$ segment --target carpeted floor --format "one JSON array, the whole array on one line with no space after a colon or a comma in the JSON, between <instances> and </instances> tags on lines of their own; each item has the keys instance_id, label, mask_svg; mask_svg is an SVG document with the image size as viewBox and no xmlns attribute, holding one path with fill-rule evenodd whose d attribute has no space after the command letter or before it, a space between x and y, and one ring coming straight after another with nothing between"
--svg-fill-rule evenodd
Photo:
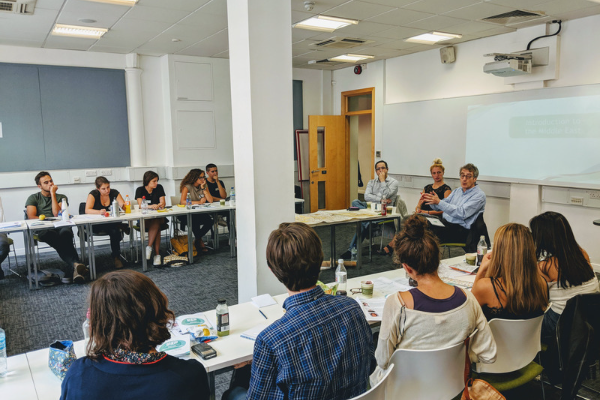
<instances>
[{"instance_id":1,"label":"carpeted floor","mask_svg":"<svg viewBox=\"0 0 600 400\"><path fill-rule=\"evenodd\" d=\"M26 280L17 278L13 275L0 282L0 326L6 330L8 356L47 347L55 339L79 340L83 338L82 327L87 307L86 303L90 284L78 285L62 285L30 291ZM150 266L146 273L169 298L170 308L178 315L197 312L215 308L218 298L226 298L229 305L237 304L237 261L230 258L229 249L225 243L218 252L197 258L194 264L177 268L155 269ZM372 262L368 263L368 250L365 245L363 252L366 258L362 269L348 268L349 278L383 271L393 268L392 258L374 254ZM507 399L542 399L539 382L532 382L514 393L508 393ZM354 231L353 226L339 226L336 232L336 247L338 255L346 250ZM111 270L110 249L105 245L96 248L97 266L99 276ZM42 269L60 268L61 262L55 253L46 253L42 258ZM325 259L329 259L330 239L330 228L316 228L322 240ZM231 373L216 375L217 399L229 385ZM546 385L546 399L560 399L560 391ZM334 281L334 268L321 272L321 281L328 282ZM590 399L600 399L598 395L583 389L579 393ZM25 274L24 257L20 257L18 272ZM462 249L451 249L451 257L462 254ZM141 264L128 264L128 268L141 271ZM598 381L587 382L598 389Z\"/></svg>"}]
</instances>

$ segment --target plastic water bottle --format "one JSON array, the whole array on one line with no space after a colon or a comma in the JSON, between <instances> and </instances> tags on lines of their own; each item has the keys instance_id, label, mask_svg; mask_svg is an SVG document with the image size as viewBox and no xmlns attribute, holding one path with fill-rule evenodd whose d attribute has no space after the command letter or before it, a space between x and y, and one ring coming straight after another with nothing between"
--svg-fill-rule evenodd
<instances>
[{"instance_id":1,"label":"plastic water bottle","mask_svg":"<svg viewBox=\"0 0 600 400\"><path fill-rule=\"evenodd\" d=\"M335 281L338 285L337 288L337 295L347 295L347 271L344 265L344 260L339 258L338 262L338 266L335 272Z\"/></svg>"},{"instance_id":2,"label":"plastic water bottle","mask_svg":"<svg viewBox=\"0 0 600 400\"><path fill-rule=\"evenodd\" d=\"M128 194L125 199L125 213L131 213L131 204L130 199Z\"/></svg>"},{"instance_id":3,"label":"plastic water bottle","mask_svg":"<svg viewBox=\"0 0 600 400\"><path fill-rule=\"evenodd\" d=\"M119 217L120 215L120 207L117 199L115 198L112 203L112 207L111 205L112 211L112 217Z\"/></svg>"},{"instance_id":4,"label":"plastic water bottle","mask_svg":"<svg viewBox=\"0 0 600 400\"><path fill-rule=\"evenodd\" d=\"M188 210L192 208L192 201L190 193L188 193L186 199L186 209L188 209Z\"/></svg>"},{"instance_id":5,"label":"plastic water bottle","mask_svg":"<svg viewBox=\"0 0 600 400\"><path fill-rule=\"evenodd\" d=\"M234 187L231 187L230 196L230 206L235 206L236 201Z\"/></svg>"},{"instance_id":6,"label":"plastic water bottle","mask_svg":"<svg viewBox=\"0 0 600 400\"><path fill-rule=\"evenodd\" d=\"M148 214L148 204L146 200L145 196L142 198L141 207L142 214Z\"/></svg>"},{"instance_id":7,"label":"plastic water bottle","mask_svg":"<svg viewBox=\"0 0 600 400\"><path fill-rule=\"evenodd\" d=\"M87 310L86 319L82 326L82 331L83 329L85 347L87 350L87 346L90 339L90 309Z\"/></svg>"},{"instance_id":8,"label":"plastic water bottle","mask_svg":"<svg viewBox=\"0 0 600 400\"><path fill-rule=\"evenodd\" d=\"M385 196L383 196L381 200L381 214L382 216L386 216L387 214L387 200Z\"/></svg>"},{"instance_id":9,"label":"plastic water bottle","mask_svg":"<svg viewBox=\"0 0 600 400\"><path fill-rule=\"evenodd\" d=\"M351 261L357 262L357 254L358 252L356 247L353 247L351 250Z\"/></svg>"},{"instance_id":10,"label":"plastic water bottle","mask_svg":"<svg viewBox=\"0 0 600 400\"><path fill-rule=\"evenodd\" d=\"M69 215L68 206L65 198L63 198L62 201L61 208L61 212L62 220L65 221L69 221Z\"/></svg>"},{"instance_id":11,"label":"plastic water bottle","mask_svg":"<svg viewBox=\"0 0 600 400\"><path fill-rule=\"evenodd\" d=\"M477 266L481 265L481 264L483 257L487 252L487 244L485 240L485 236L481 235L483 236L480 236L480 240L477 245Z\"/></svg>"},{"instance_id":12,"label":"plastic water bottle","mask_svg":"<svg viewBox=\"0 0 600 400\"><path fill-rule=\"evenodd\" d=\"M222 336L228 336L230 331L230 326L228 306L227 307L226 299L219 299L218 304L216 308L217 326L217 336L221 337Z\"/></svg>"},{"instance_id":13,"label":"plastic water bottle","mask_svg":"<svg viewBox=\"0 0 600 400\"><path fill-rule=\"evenodd\" d=\"M0 377L4 377L7 373L7 362L6 341L6 337L5 332L1 327L0 330Z\"/></svg>"}]
</instances>

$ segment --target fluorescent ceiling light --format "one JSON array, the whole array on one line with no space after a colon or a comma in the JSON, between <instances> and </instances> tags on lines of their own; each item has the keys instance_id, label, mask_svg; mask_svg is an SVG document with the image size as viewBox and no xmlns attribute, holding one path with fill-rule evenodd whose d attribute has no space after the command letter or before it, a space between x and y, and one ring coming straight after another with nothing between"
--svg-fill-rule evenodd
<instances>
[{"instance_id":1,"label":"fluorescent ceiling light","mask_svg":"<svg viewBox=\"0 0 600 400\"><path fill-rule=\"evenodd\" d=\"M104 28L99 28L79 26L69 25L56 24L53 29L52 32L53 35L85 38L98 39L104 35L108 30Z\"/></svg>"},{"instance_id":2,"label":"fluorescent ceiling light","mask_svg":"<svg viewBox=\"0 0 600 400\"><path fill-rule=\"evenodd\" d=\"M298 28L312 30L328 32L332 32L337 29L353 24L358 24L359 20L348 19L319 15L305 20L297 23L293 25L294 28Z\"/></svg>"},{"instance_id":3,"label":"fluorescent ceiling light","mask_svg":"<svg viewBox=\"0 0 600 400\"><path fill-rule=\"evenodd\" d=\"M350 62L350 63L359 61L367 59L371 59L375 57L374 56L366 55L350 54L346 54L338 56L334 57L328 59L331 61L344 62Z\"/></svg>"},{"instance_id":4,"label":"fluorescent ceiling light","mask_svg":"<svg viewBox=\"0 0 600 400\"><path fill-rule=\"evenodd\" d=\"M411 42L425 44L434 44L441 41L444 41L462 37L462 35L458 34L445 33L441 32L430 32L432 33L427 33L412 37L404 40L407 42Z\"/></svg>"},{"instance_id":5,"label":"fluorescent ceiling light","mask_svg":"<svg viewBox=\"0 0 600 400\"><path fill-rule=\"evenodd\" d=\"M100 2L105 3L121 5L132 6L136 4L138 0L86 0L89 1Z\"/></svg>"}]
</instances>

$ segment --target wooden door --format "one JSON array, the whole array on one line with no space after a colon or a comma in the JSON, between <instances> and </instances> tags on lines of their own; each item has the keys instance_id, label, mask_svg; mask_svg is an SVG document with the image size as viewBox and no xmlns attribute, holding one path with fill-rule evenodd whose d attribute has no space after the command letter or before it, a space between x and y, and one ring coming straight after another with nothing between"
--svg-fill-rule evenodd
<instances>
[{"instance_id":1,"label":"wooden door","mask_svg":"<svg viewBox=\"0 0 600 400\"><path fill-rule=\"evenodd\" d=\"M348 175L346 158L347 152L347 138L345 116L323 116L311 115L309 119L309 159L311 212L324 209L331 210L344 209L349 206L347 197L348 189Z\"/></svg>"}]
</instances>

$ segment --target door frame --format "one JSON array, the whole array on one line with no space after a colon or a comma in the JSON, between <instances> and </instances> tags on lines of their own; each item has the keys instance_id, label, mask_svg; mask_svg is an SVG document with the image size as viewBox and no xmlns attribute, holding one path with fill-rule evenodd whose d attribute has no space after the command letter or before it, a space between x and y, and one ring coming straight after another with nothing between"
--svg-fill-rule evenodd
<instances>
[{"instance_id":1,"label":"door frame","mask_svg":"<svg viewBox=\"0 0 600 400\"><path fill-rule=\"evenodd\" d=\"M350 171L350 146L349 117L361 115L371 115L371 169L370 180L374 179L375 146L375 87L347 91L341 92L341 115L345 117L346 135L346 171ZM353 111L348 111L348 106L349 98L367 94L371 94L371 110ZM350 187L348 181L346 195L346 203L350 205Z\"/></svg>"}]
</instances>

